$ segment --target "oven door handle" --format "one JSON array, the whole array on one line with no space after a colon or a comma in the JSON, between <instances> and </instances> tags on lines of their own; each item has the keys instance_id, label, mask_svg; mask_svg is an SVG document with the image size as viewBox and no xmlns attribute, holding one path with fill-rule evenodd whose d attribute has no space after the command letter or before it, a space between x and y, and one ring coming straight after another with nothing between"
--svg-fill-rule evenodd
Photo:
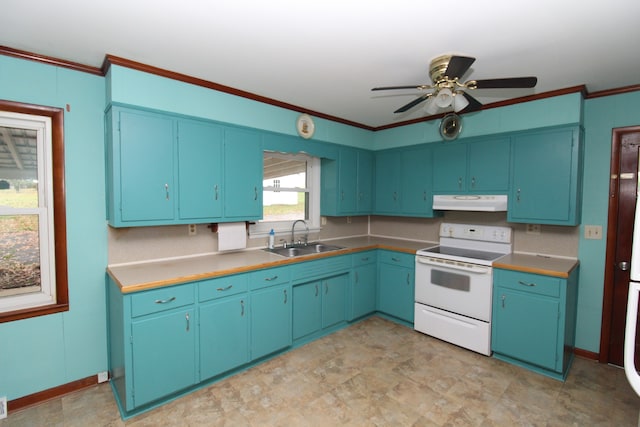
<instances>
[{"instance_id":1,"label":"oven door handle","mask_svg":"<svg viewBox=\"0 0 640 427\"><path fill-rule=\"evenodd\" d=\"M486 266L464 265L458 264L454 265L431 261L430 259L422 257L416 257L416 261L419 263L436 267L450 269L455 270L459 270L472 273L483 274L487 274L491 272L491 267Z\"/></svg>"}]
</instances>

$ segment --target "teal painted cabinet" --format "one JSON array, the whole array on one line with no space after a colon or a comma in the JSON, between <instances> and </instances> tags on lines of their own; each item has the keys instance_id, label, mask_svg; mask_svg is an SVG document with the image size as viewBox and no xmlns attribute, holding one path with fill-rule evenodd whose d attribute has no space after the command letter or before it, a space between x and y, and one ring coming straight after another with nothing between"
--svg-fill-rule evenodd
<instances>
[{"instance_id":1,"label":"teal painted cabinet","mask_svg":"<svg viewBox=\"0 0 640 427\"><path fill-rule=\"evenodd\" d=\"M400 206L401 184L400 180L401 160L401 156L399 151L381 151L375 153L375 187L374 210L374 214L386 214L393 215L400 213Z\"/></svg>"},{"instance_id":2,"label":"teal painted cabinet","mask_svg":"<svg viewBox=\"0 0 640 427\"><path fill-rule=\"evenodd\" d=\"M349 148L339 148L338 159L322 159L321 188L321 214L329 216L360 215L370 214L372 207L372 191L373 153L367 150L360 150Z\"/></svg>"},{"instance_id":3,"label":"teal painted cabinet","mask_svg":"<svg viewBox=\"0 0 640 427\"><path fill-rule=\"evenodd\" d=\"M225 131L224 164L224 214L226 218L236 218L246 220L262 219L262 193L263 155L260 133L242 129L228 128Z\"/></svg>"},{"instance_id":4,"label":"teal painted cabinet","mask_svg":"<svg viewBox=\"0 0 640 427\"><path fill-rule=\"evenodd\" d=\"M179 120L178 125L178 172L179 194L179 219L209 219L216 222L222 215L222 199L221 194L223 182L222 177L223 165L222 158L224 138L224 131L222 127L210 123L185 120Z\"/></svg>"},{"instance_id":5,"label":"teal painted cabinet","mask_svg":"<svg viewBox=\"0 0 640 427\"><path fill-rule=\"evenodd\" d=\"M509 186L509 180L510 138L506 137L490 138L476 139L435 145L433 156L433 192L437 194L506 194Z\"/></svg>"},{"instance_id":6,"label":"teal painted cabinet","mask_svg":"<svg viewBox=\"0 0 640 427\"><path fill-rule=\"evenodd\" d=\"M124 225L142 222L167 222L175 219L174 206L176 198L176 189L174 185L174 151L175 129L173 120L162 115L141 111L114 108L110 110L107 122L111 124L107 130L108 134L107 157L115 169L107 173L110 179L109 219L111 223Z\"/></svg>"},{"instance_id":7,"label":"teal painted cabinet","mask_svg":"<svg viewBox=\"0 0 640 427\"><path fill-rule=\"evenodd\" d=\"M509 195L508 222L567 225L578 225L581 219L582 155L581 133L578 127L570 127L545 130L518 135L514 137L512 148L511 168L512 172L512 183Z\"/></svg>"},{"instance_id":8,"label":"teal painted cabinet","mask_svg":"<svg viewBox=\"0 0 640 427\"><path fill-rule=\"evenodd\" d=\"M213 377L249 362L249 300L247 292L248 282L248 273L201 281L198 283L199 297L199 318L200 381Z\"/></svg>"},{"instance_id":9,"label":"teal painted cabinet","mask_svg":"<svg viewBox=\"0 0 640 427\"><path fill-rule=\"evenodd\" d=\"M377 310L383 313L411 323L413 323L414 317L414 305L415 297L414 293L415 285L415 256L408 254L384 250L378 252L378 277Z\"/></svg>"},{"instance_id":10,"label":"teal painted cabinet","mask_svg":"<svg viewBox=\"0 0 640 427\"><path fill-rule=\"evenodd\" d=\"M251 328L250 347L251 359L254 360L275 352L291 345L292 341L292 296L289 267L285 266L252 272L249 276L249 286L251 291L250 310L251 315L250 320Z\"/></svg>"},{"instance_id":11,"label":"teal painted cabinet","mask_svg":"<svg viewBox=\"0 0 640 427\"><path fill-rule=\"evenodd\" d=\"M330 277L322 280L323 293L322 298L322 325L324 329L346 321L346 295L348 284L349 274L341 274L341 275Z\"/></svg>"},{"instance_id":12,"label":"teal painted cabinet","mask_svg":"<svg viewBox=\"0 0 640 427\"><path fill-rule=\"evenodd\" d=\"M348 314L348 320L353 320L375 312L376 308L377 268L377 251L368 251L359 253L352 255L353 268L351 278L351 290L349 298L350 302Z\"/></svg>"},{"instance_id":13,"label":"teal painted cabinet","mask_svg":"<svg viewBox=\"0 0 640 427\"><path fill-rule=\"evenodd\" d=\"M519 365L558 379L566 378L573 356L573 350L575 343L575 332L578 270L576 267L567 278L563 278L499 269L494 269L494 285L491 347L496 357Z\"/></svg>"},{"instance_id":14,"label":"teal painted cabinet","mask_svg":"<svg viewBox=\"0 0 640 427\"><path fill-rule=\"evenodd\" d=\"M319 280L293 286L293 341L301 338L320 330L322 327L322 282Z\"/></svg>"}]
</instances>

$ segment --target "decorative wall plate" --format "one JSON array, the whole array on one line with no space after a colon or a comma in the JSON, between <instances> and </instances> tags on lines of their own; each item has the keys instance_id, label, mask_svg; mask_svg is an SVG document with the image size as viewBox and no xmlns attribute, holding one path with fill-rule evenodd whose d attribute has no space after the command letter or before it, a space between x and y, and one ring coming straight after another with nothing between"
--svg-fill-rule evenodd
<instances>
[{"instance_id":1,"label":"decorative wall plate","mask_svg":"<svg viewBox=\"0 0 640 427\"><path fill-rule=\"evenodd\" d=\"M301 114L298 118L296 124L297 131L299 135L303 138L308 139L312 137L315 131L315 125L312 118L306 114Z\"/></svg>"},{"instance_id":2,"label":"decorative wall plate","mask_svg":"<svg viewBox=\"0 0 640 427\"><path fill-rule=\"evenodd\" d=\"M462 129L462 122L461 117L454 113L446 114L442 119L439 130L441 135L444 140L449 141L456 139L459 135Z\"/></svg>"}]
</instances>

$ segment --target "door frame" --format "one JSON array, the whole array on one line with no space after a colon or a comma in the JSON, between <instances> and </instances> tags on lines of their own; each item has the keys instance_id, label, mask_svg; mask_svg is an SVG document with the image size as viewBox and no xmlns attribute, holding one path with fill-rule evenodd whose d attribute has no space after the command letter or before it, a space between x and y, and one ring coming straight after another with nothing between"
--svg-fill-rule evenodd
<instances>
[{"instance_id":1,"label":"door frame","mask_svg":"<svg viewBox=\"0 0 640 427\"><path fill-rule=\"evenodd\" d=\"M640 132L640 126L631 126L612 129L611 156L610 166L609 197L607 231L604 284L600 345L599 356L598 360L602 363L608 363L609 355L609 339L610 341L614 296L614 281L616 262L617 233L611 231L617 229L618 203L618 184L620 153L621 151L620 147L623 136L628 133L635 133Z\"/></svg>"}]
</instances>

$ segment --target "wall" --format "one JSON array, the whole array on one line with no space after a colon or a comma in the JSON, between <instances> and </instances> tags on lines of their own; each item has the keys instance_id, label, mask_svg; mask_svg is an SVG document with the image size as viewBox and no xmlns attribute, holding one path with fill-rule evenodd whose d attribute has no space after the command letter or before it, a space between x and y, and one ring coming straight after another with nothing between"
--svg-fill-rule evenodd
<instances>
[{"instance_id":1,"label":"wall","mask_svg":"<svg viewBox=\"0 0 640 427\"><path fill-rule=\"evenodd\" d=\"M68 103L71 111L64 114L65 170L69 292L70 310L67 312L0 324L0 396L6 396L10 400L90 376L107 369L105 289L104 274L107 257L105 215L103 136L104 81L102 77L8 57L0 56L0 98L13 101L64 108Z\"/></svg>"},{"instance_id":2,"label":"wall","mask_svg":"<svg viewBox=\"0 0 640 427\"><path fill-rule=\"evenodd\" d=\"M606 253L607 219L612 132L612 128L640 125L640 91L613 96L585 100L584 112L585 146L582 221L581 230L586 225L601 225L603 229L603 240L586 240L580 232L579 257L581 261L580 284L578 300L579 308L578 312L576 346L598 353L601 328L602 302L604 283L604 265Z\"/></svg>"}]
</instances>

